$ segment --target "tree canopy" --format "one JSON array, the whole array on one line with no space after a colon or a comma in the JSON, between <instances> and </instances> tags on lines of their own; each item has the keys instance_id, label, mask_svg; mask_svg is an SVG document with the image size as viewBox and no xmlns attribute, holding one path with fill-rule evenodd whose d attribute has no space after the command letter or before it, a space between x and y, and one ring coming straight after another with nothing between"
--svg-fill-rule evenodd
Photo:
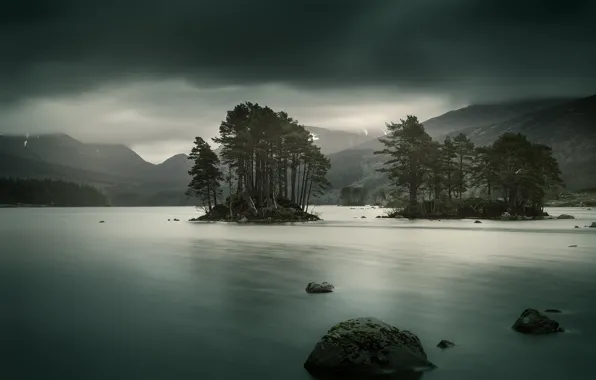
<instances>
[{"instance_id":1,"label":"tree canopy","mask_svg":"<svg viewBox=\"0 0 596 380\"><path fill-rule=\"evenodd\" d=\"M550 147L530 142L521 134L505 133L490 146L476 147L466 135L460 134L453 139L447 137L443 144L433 141L415 116L409 116L404 120L386 125L390 133L380 140L386 148L374 154L384 154L390 157L380 171L386 172L394 188L407 195L410 210L415 213L427 212L419 207L420 201L432 201L433 208L440 204L442 208L454 198L461 200L464 194L482 192L490 199L496 196L504 205L504 209L513 215L541 214L545 196L550 189L564 186L560 176L561 172Z\"/></svg>"},{"instance_id":2,"label":"tree canopy","mask_svg":"<svg viewBox=\"0 0 596 380\"><path fill-rule=\"evenodd\" d=\"M247 102L238 105L228 112L219 129L219 136L213 139L220 147L221 166L226 167L222 171L229 174L226 179L229 187L229 199L240 197L248 202L256 214L261 209L276 209L280 200L287 200L297 205L301 210L307 210L311 197L316 196L329 187L326 175L331 163L313 142L310 132L284 112L277 112L268 107L264 107L254 103ZM206 172L208 167L216 166L215 161L210 159L209 163L194 161ZM213 185L219 184L221 176L212 171ZM199 181L197 175L202 172L198 169L190 173Z\"/></svg>"}]
</instances>

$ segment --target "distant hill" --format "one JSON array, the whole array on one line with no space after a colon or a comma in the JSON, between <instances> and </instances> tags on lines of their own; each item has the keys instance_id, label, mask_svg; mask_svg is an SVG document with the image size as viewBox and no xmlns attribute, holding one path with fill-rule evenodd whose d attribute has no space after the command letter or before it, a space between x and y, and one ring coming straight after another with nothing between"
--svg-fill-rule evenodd
<instances>
[{"instance_id":1,"label":"distant hill","mask_svg":"<svg viewBox=\"0 0 596 380\"><path fill-rule=\"evenodd\" d=\"M573 189L596 186L596 140L594 136L596 128L596 111L595 96L582 99L561 99L539 100L482 105L475 105L452 111L423 122L426 129L435 139L442 141L446 135L454 136L461 132L468 134L477 145L491 144L497 137L508 131L520 132L528 136L531 141L548 145L552 147L559 161L568 186ZM383 147L376 138L349 149L330 155L332 166L328 176L336 189L351 184L363 184L371 189L382 184L384 178L374 171L381 166L382 157L374 156L373 152Z\"/></svg>"},{"instance_id":2,"label":"distant hill","mask_svg":"<svg viewBox=\"0 0 596 380\"><path fill-rule=\"evenodd\" d=\"M529 114L574 100L567 98L559 98L557 99L539 99L518 101L492 104L484 104L472 105L459 109L451 111L423 122L426 131L434 138L459 130L507 121L523 115Z\"/></svg>"},{"instance_id":3,"label":"distant hill","mask_svg":"<svg viewBox=\"0 0 596 380\"><path fill-rule=\"evenodd\" d=\"M449 135L453 136L461 132L467 135L478 145L489 145L505 132L521 133L527 136L530 141L550 146L559 162L565 181L570 188L578 189L596 186L596 95L589 97L556 105L539 111L513 118L509 120L460 130Z\"/></svg>"},{"instance_id":4,"label":"distant hill","mask_svg":"<svg viewBox=\"0 0 596 380\"><path fill-rule=\"evenodd\" d=\"M320 147L323 154L329 155L344 150L355 147L370 140L370 136L363 132L353 132L338 130L332 130L323 128L307 126L306 129L312 133L316 145Z\"/></svg>"},{"instance_id":5,"label":"distant hill","mask_svg":"<svg viewBox=\"0 0 596 380\"><path fill-rule=\"evenodd\" d=\"M137 154L125 145L97 144L85 144L65 134L49 134L47 135L23 136L0 136L0 153L28 159L37 159L48 163L72 167L73 168L101 173L117 174L129 176L139 176L153 166L144 160Z\"/></svg>"},{"instance_id":6,"label":"distant hill","mask_svg":"<svg viewBox=\"0 0 596 380\"><path fill-rule=\"evenodd\" d=\"M574 100L567 98L559 98L555 99L539 99L508 102L492 104L480 104L467 106L456 110L450 111L439 116L431 118L423 122L426 131L435 139L443 140L446 135L452 132L468 128L478 127L490 124L507 121L519 116L545 109L550 107L568 102ZM383 148L382 144L378 141L378 136L353 147L353 149L375 151Z\"/></svg>"},{"instance_id":7,"label":"distant hill","mask_svg":"<svg viewBox=\"0 0 596 380\"><path fill-rule=\"evenodd\" d=\"M184 154L174 156L162 163L157 165L147 162L125 145L99 144L86 144L64 134L53 134L34 136L0 136L0 177L29 178L48 178L87 183L100 188L110 196L113 205L176 205L191 204L195 201L183 196L189 180L188 171L191 164Z\"/></svg>"}]
</instances>

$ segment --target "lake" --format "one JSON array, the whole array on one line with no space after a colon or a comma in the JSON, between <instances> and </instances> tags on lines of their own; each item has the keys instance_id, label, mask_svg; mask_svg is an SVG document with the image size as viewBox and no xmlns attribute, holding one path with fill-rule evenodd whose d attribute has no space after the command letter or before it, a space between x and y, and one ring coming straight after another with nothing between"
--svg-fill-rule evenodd
<instances>
[{"instance_id":1,"label":"lake","mask_svg":"<svg viewBox=\"0 0 596 380\"><path fill-rule=\"evenodd\" d=\"M383 210L323 206L315 209L325 221L308 224L286 225L251 225L185 222L198 214L194 208L45 208L0 209L0 345L5 363L0 368L1 379L19 379L214 379L303 380L311 378L301 366L318 340L333 324L352 317L373 316L418 334L437 369L424 375L423 380L596 379L596 364L592 363L596 338L596 229L582 227L596 221L596 212L583 209L548 209L552 215L570 213L578 219L517 222L458 220L442 221L375 219ZM567 333L541 337L523 336L510 328L522 311L527 308L561 308L562 314L552 316L567 329ZM303 289L309 281L327 281L336 285L336 293L308 296ZM457 346L443 352L435 346L442 338L454 341ZM167 222L168 218L180 218L181 222Z\"/></svg>"}]
</instances>

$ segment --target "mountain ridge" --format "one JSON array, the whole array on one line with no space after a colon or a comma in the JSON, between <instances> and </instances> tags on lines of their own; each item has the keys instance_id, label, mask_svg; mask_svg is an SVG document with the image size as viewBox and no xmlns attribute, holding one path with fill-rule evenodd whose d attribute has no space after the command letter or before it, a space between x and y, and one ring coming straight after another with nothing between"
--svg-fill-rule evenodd
<instances>
[{"instance_id":1,"label":"mountain ridge","mask_svg":"<svg viewBox=\"0 0 596 380\"><path fill-rule=\"evenodd\" d=\"M596 123L596 118L593 114L596 110L596 94L589 97L565 101L566 98L530 101L526 100L519 106L513 108L521 113L509 119L491 123L481 123L475 126L453 130L443 135L437 135L436 130L432 134L435 140L442 141L448 135L452 137L460 133L468 134L477 145L491 144L497 137L508 131L517 131L527 135L531 141L551 146L562 168L564 178L571 188L596 187L596 138L592 138ZM383 149L383 145L377 140L371 140L353 148L330 155L332 166L329 172L330 181L338 188L353 184L359 184L373 189L382 182L375 170L383 166L379 156L375 156L372 152ZM459 115L485 108L486 104L479 106L469 106L445 113L429 120L439 120L443 117L452 122L453 115ZM357 180L352 181L354 176L345 176L346 167L356 168L359 160L362 176ZM548 139L540 135L540 125L547 125L553 132ZM512 102L506 103L507 111L497 112L501 115L511 112ZM584 120L577 118L578 114L585 114L591 112ZM535 111L527 113L521 112L529 107ZM426 127L429 121L421 123ZM579 176L586 180L578 180Z\"/></svg>"}]
</instances>

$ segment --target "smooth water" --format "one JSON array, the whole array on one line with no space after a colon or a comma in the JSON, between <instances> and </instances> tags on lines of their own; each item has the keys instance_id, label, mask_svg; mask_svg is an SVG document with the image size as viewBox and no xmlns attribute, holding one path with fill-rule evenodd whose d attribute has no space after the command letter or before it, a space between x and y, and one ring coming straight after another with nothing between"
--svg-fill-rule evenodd
<instances>
[{"instance_id":1,"label":"smooth water","mask_svg":"<svg viewBox=\"0 0 596 380\"><path fill-rule=\"evenodd\" d=\"M350 317L373 316L418 334L437 370L424 374L424 380L499 379L596 379L596 363L592 363L596 338L596 229L583 228L596 220L596 212L577 209L550 209L551 214L570 213L579 219L523 222L423 221L373 219L384 210L325 207L315 209L326 220L318 223L275 226L185 222L197 212L192 208L0 209L0 347L9 354L1 354L0 379L144 379L272 379L295 380L311 378L301 366L315 344L331 325ZM563 314L553 316L569 331L555 336L534 337L521 335L509 329L518 316L527 307L563 309ZM328 281L336 285L336 293L310 296L303 291L308 281ZM457 347L442 351L435 346L442 338L454 341ZM168 222L167 218L180 218L181 222Z\"/></svg>"}]
</instances>

